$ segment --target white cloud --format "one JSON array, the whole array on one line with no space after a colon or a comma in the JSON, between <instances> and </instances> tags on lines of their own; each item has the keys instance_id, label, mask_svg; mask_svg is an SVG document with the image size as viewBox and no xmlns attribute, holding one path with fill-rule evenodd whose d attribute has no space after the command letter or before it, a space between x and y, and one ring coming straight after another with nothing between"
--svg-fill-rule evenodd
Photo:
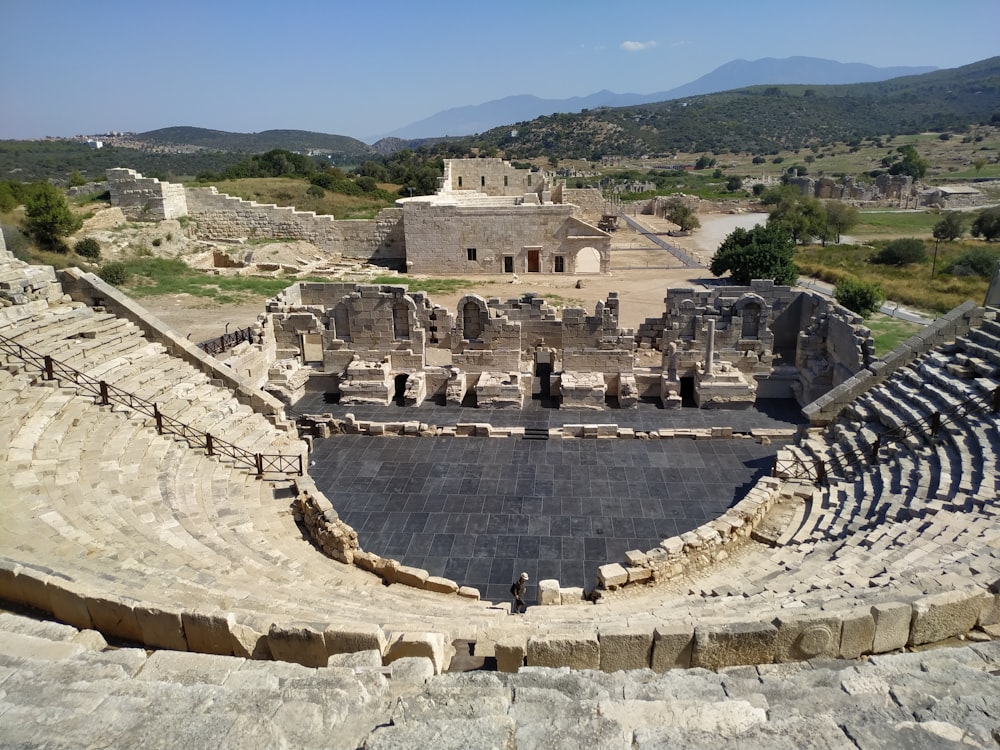
<instances>
[{"instance_id":1,"label":"white cloud","mask_svg":"<svg viewBox=\"0 0 1000 750\"><path fill-rule=\"evenodd\" d=\"M635 52L642 51L653 48L657 45L656 41L649 41L644 42L634 41L624 41L621 45L621 49L627 52Z\"/></svg>"}]
</instances>

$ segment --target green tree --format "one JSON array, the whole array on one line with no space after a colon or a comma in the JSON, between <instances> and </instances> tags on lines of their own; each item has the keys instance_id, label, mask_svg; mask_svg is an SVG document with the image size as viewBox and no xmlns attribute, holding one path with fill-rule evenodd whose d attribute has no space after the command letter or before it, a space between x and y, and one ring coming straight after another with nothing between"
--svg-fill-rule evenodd
<instances>
[{"instance_id":1,"label":"green tree","mask_svg":"<svg viewBox=\"0 0 1000 750\"><path fill-rule=\"evenodd\" d=\"M688 206L684 204L682 200L676 198L668 202L665 209L664 216L667 220L679 226L682 231L691 231L700 227L700 221L694 211Z\"/></svg>"},{"instance_id":2,"label":"green tree","mask_svg":"<svg viewBox=\"0 0 1000 750\"><path fill-rule=\"evenodd\" d=\"M860 216L858 209L840 201L828 201L825 205L826 227L824 234L824 243L830 236L834 237L836 244L840 243L842 233L848 231L858 223Z\"/></svg>"},{"instance_id":3,"label":"green tree","mask_svg":"<svg viewBox=\"0 0 1000 750\"><path fill-rule=\"evenodd\" d=\"M804 196L794 191L785 194L775 207L771 211L768 221L768 225L774 225L782 228L791 236L795 243L810 241L813 237L825 235L826 223L826 216L822 205L818 199L810 196Z\"/></svg>"},{"instance_id":4,"label":"green tree","mask_svg":"<svg viewBox=\"0 0 1000 750\"><path fill-rule=\"evenodd\" d=\"M920 156L914 147L910 145L897 147L896 151L902 155L902 159L892 164L888 173L895 175L908 175L915 179L923 178L929 166L929 162Z\"/></svg>"},{"instance_id":5,"label":"green tree","mask_svg":"<svg viewBox=\"0 0 1000 750\"><path fill-rule=\"evenodd\" d=\"M953 241L959 238L964 231L962 214L954 211L949 211L942 215L942 218L933 226L932 233L934 238L938 243L942 241Z\"/></svg>"},{"instance_id":6,"label":"green tree","mask_svg":"<svg viewBox=\"0 0 1000 750\"><path fill-rule=\"evenodd\" d=\"M705 154L698 159L695 164L695 169L700 170L707 169L715 166L717 160Z\"/></svg>"},{"instance_id":7,"label":"green tree","mask_svg":"<svg viewBox=\"0 0 1000 750\"><path fill-rule=\"evenodd\" d=\"M736 192L742 188L742 178L738 176L732 176L727 179L726 187L727 191L732 192Z\"/></svg>"},{"instance_id":8,"label":"green tree","mask_svg":"<svg viewBox=\"0 0 1000 750\"><path fill-rule=\"evenodd\" d=\"M68 183L70 187L75 187L85 185L87 182L86 178L78 170L74 169L71 173Z\"/></svg>"},{"instance_id":9,"label":"green tree","mask_svg":"<svg viewBox=\"0 0 1000 750\"><path fill-rule=\"evenodd\" d=\"M46 183L37 183L25 200L25 213L26 223L29 233L41 244L58 247L61 243L61 238L78 230L82 225L82 220L71 212L63 194L56 188Z\"/></svg>"},{"instance_id":10,"label":"green tree","mask_svg":"<svg viewBox=\"0 0 1000 750\"><path fill-rule=\"evenodd\" d=\"M99 259L101 251L100 244L94 237L86 237L76 242L74 249L75 253L83 257L94 259Z\"/></svg>"},{"instance_id":11,"label":"green tree","mask_svg":"<svg viewBox=\"0 0 1000 750\"><path fill-rule=\"evenodd\" d=\"M926 249L922 240L914 238L905 238L889 241L870 261L877 264L901 266L926 261Z\"/></svg>"},{"instance_id":12,"label":"green tree","mask_svg":"<svg viewBox=\"0 0 1000 750\"><path fill-rule=\"evenodd\" d=\"M861 315L866 318L873 313L879 310L885 298L885 294L881 286L875 283L869 283L853 278L848 278L837 282L834 289L834 297L839 304Z\"/></svg>"},{"instance_id":13,"label":"green tree","mask_svg":"<svg viewBox=\"0 0 1000 750\"><path fill-rule=\"evenodd\" d=\"M1000 206L980 211L971 225L971 232L974 237L978 237L982 236L986 241L992 241L1000 238Z\"/></svg>"},{"instance_id":14,"label":"green tree","mask_svg":"<svg viewBox=\"0 0 1000 750\"><path fill-rule=\"evenodd\" d=\"M793 285L797 282L798 270L792 261L795 242L783 227L769 224L765 226L756 226L749 230L737 227L721 244L710 265L710 271L716 276L721 276L728 271L734 283L747 286L753 279L772 279L779 285Z\"/></svg>"},{"instance_id":15,"label":"green tree","mask_svg":"<svg viewBox=\"0 0 1000 750\"><path fill-rule=\"evenodd\" d=\"M985 167L987 163L986 159L979 157L972 162L977 174L979 174L984 167Z\"/></svg>"}]
</instances>

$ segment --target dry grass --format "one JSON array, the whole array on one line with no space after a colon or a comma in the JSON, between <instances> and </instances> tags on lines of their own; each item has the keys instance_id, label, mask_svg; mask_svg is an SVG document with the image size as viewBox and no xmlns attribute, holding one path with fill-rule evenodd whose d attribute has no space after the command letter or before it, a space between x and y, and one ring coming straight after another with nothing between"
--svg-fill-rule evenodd
<instances>
[{"instance_id":1,"label":"dry grass","mask_svg":"<svg viewBox=\"0 0 1000 750\"><path fill-rule=\"evenodd\" d=\"M288 178L248 178L214 183L219 192L266 204L274 204L280 206L294 206L297 210L332 215L339 219L373 218L379 210L392 204L379 198L357 197L326 191L324 196L319 198L308 195L307 191L311 185L304 180Z\"/></svg>"}]
</instances>

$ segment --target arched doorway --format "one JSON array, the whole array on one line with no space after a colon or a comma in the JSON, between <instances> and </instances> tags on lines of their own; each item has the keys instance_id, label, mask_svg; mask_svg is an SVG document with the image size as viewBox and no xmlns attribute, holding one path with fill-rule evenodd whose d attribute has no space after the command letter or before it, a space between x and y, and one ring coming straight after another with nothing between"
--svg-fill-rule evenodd
<instances>
[{"instance_id":1,"label":"arched doorway","mask_svg":"<svg viewBox=\"0 0 1000 750\"><path fill-rule=\"evenodd\" d=\"M599 252L595 248L587 246L579 250L576 256L575 272L579 274L599 274L601 270L601 260Z\"/></svg>"}]
</instances>

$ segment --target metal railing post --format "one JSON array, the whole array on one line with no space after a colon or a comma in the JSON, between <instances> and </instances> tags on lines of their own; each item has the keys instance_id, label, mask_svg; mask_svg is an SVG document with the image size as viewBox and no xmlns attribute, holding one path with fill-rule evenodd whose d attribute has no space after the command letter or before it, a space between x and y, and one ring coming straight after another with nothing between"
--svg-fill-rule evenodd
<instances>
[{"instance_id":1,"label":"metal railing post","mask_svg":"<svg viewBox=\"0 0 1000 750\"><path fill-rule=\"evenodd\" d=\"M206 450L208 456L214 456L213 442L213 438L210 433L206 433Z\"/></svg>"},{"instance_id":2,"label":"metal railing post","mask_svg":"<svg viewBox=\"0 0 1000 750\"><path fill-rule=\"evenodd\" d=\"M106 382L102 380L99 384L100 398L99 405L106 406L110 404L109 399L108 386Z\"/></svg>"},{"instance_id":3,"label":"metal railing post","mask_svg":"<svg viewBox=\"0 0 1000 750\"><path fill-rule=\"evenodd\" d=\"M263 464L263 454L257 453L255 457L257 476L260 477L264 474Z\"/></svg>"},{"instance_id":4,"label":"metal railing post","mask_svg":"<svg viewBox=\"0 0 1000 750\"><path fill-rule=\"evenodd\" d=\"M53 360L51 356L45 354L44 359L44 379L50 381L54 379L53 368Z\"/></svg>"}]
</instances>

